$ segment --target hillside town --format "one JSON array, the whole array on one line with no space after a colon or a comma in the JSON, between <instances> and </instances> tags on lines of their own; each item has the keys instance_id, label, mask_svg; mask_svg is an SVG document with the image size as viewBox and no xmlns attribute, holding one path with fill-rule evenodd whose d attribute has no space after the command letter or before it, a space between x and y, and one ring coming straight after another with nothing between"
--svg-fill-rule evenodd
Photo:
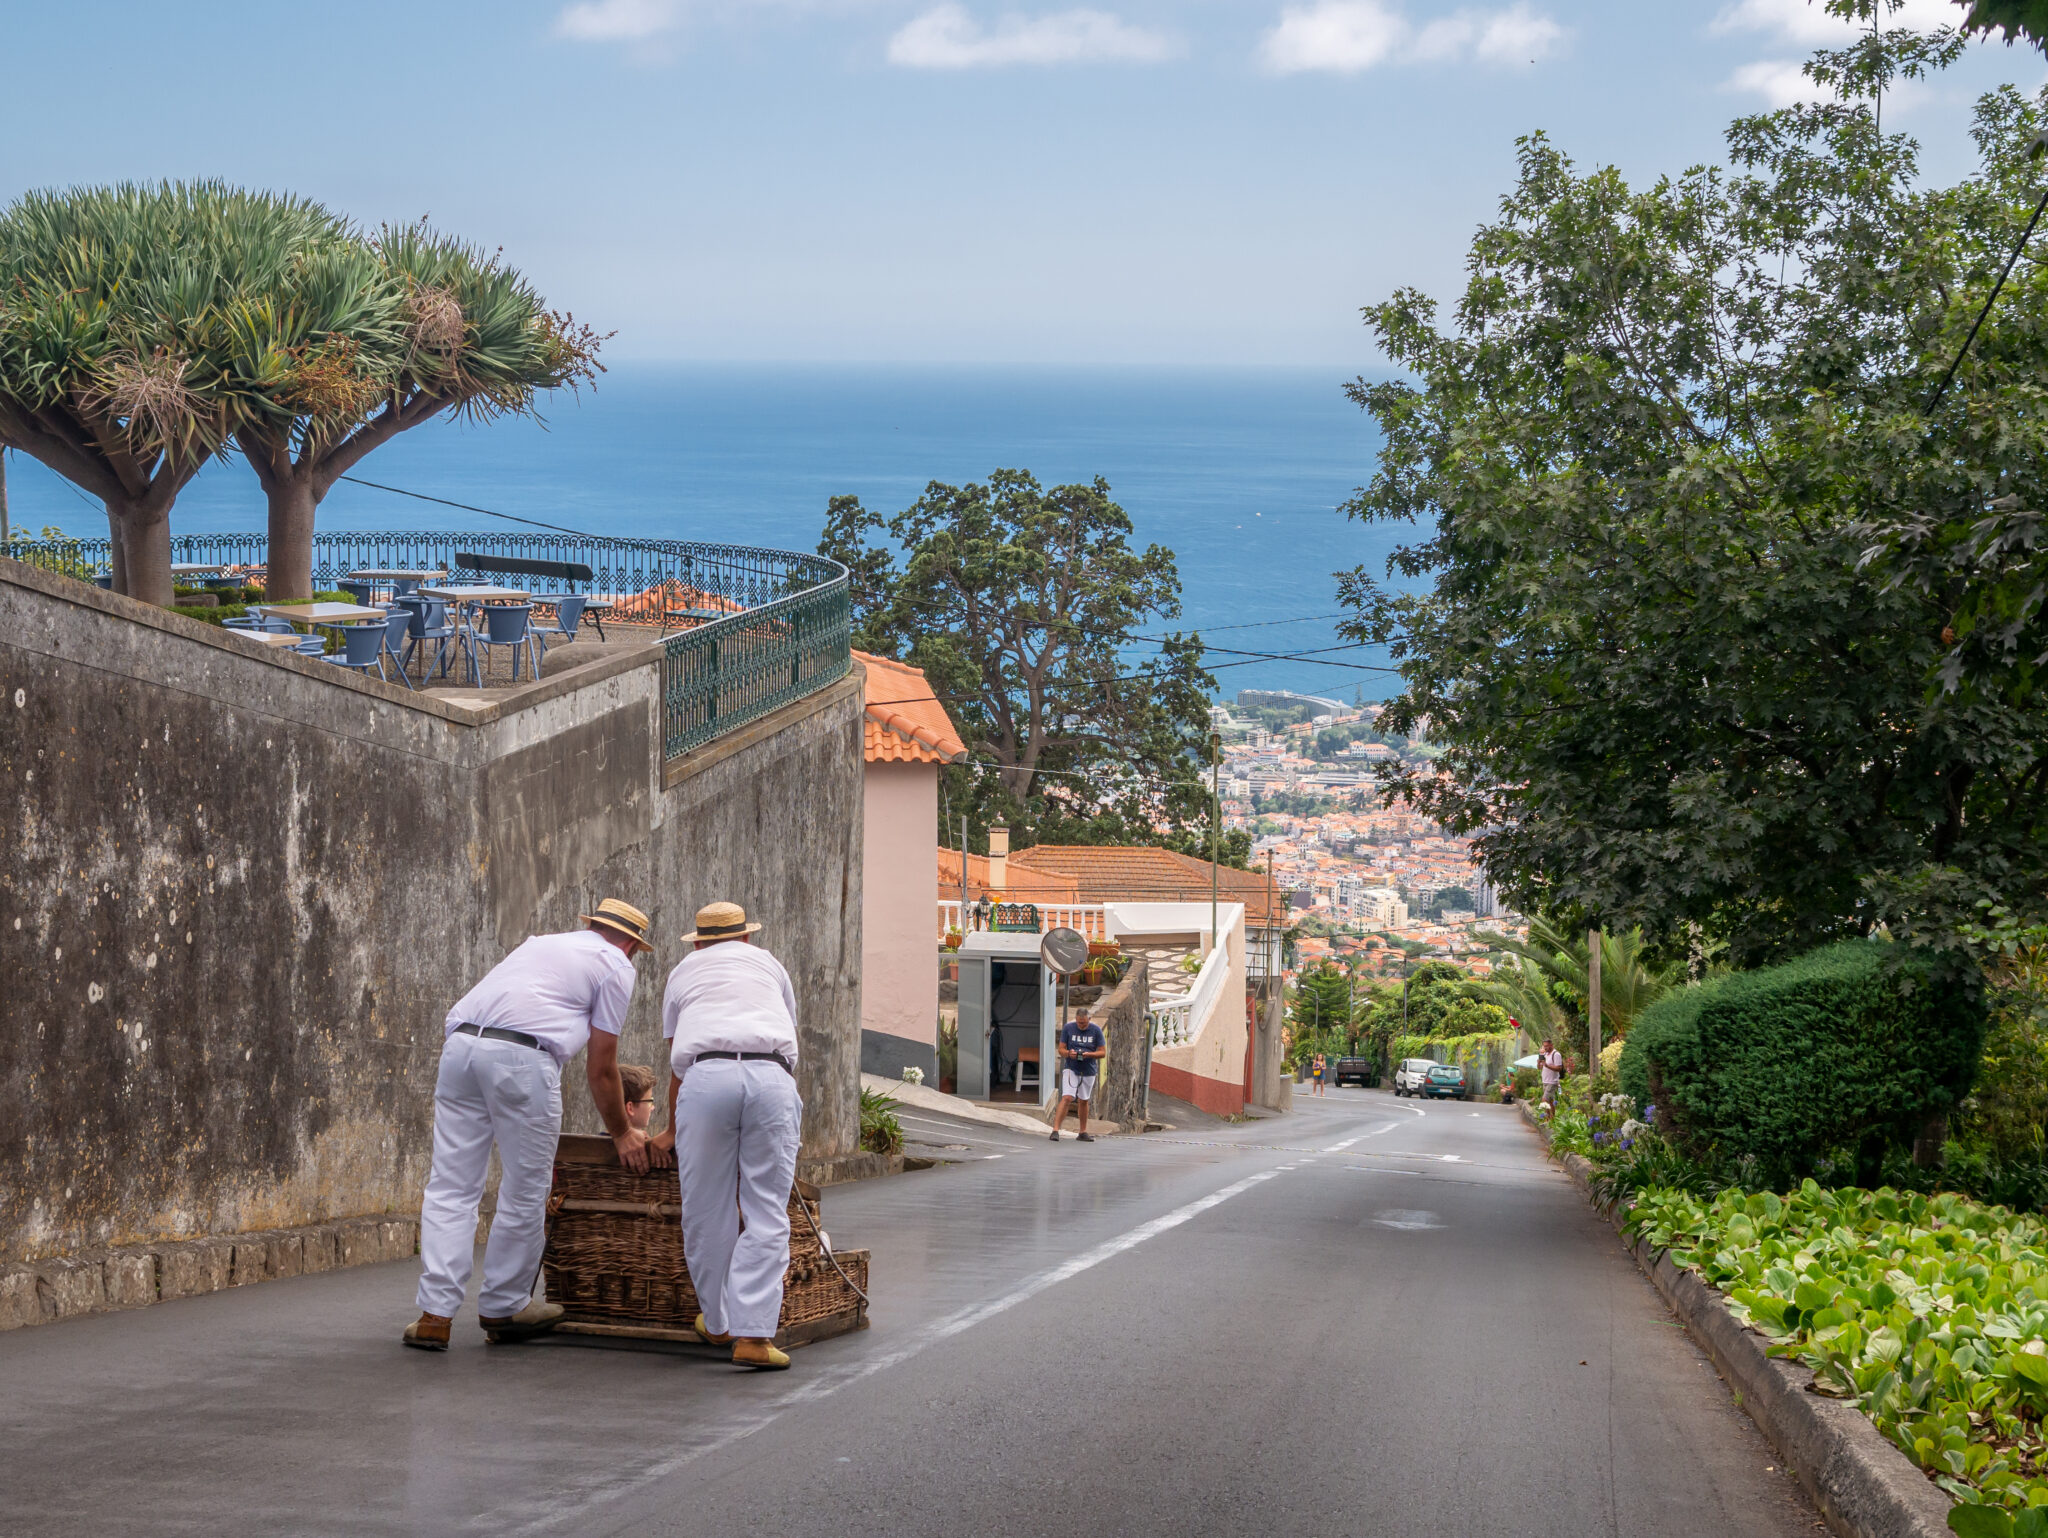
<instances>
[{"instance_id":1,"label":"hillside town","mask_svg":"<svg viewBox=\"0 0 2048 1538\"><path fill-rule=\"evenodd\" d=\"M1470 838L1453 835L1399 802L1390 807L1376 789L1381 765L1405 765L1428 774L1431 748L1379 730L1382 706L1272 690L1243 690L1233 702L1212 707L1212 727L1222 739L1221 789L1225 827L1250 833L1252 866L1267 869L1291 906L1297 967L1331 958L1372 974L1400 977L1424 961L1448 961L1481 978L1493 971L1491 937L1527 933L1517 915L1505 910L1472 853Z\"/></svg>"}]
</instances>

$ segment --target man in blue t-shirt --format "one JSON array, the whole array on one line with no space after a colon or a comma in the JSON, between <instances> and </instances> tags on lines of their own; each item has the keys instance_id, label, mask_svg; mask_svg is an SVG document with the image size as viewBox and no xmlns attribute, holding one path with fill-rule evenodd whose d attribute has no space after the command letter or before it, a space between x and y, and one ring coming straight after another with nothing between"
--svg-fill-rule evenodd
<instances>
[{"instance_id":1,"label":"man in blue t-shirt","mask_svg":"<svg viewBox=\"0 0 2048 1538\"><path fill-rule=\"evenodd\" d=\"M1074 1022L1061 1026L1057 1050L1061 1061L1061 1095L1052 1124L1051 1141L1059 1142L1061 1126L1070 1105L1077 1106L1079 1121L1078 1141L1094 1141L1087 1129L1089 1105L1096 1082L1099 1063L1106 1055L1106 1038L1103 1029L1091 1022L1089 1012L1085 1007L1078 1010Z\"/></svg>"}]
</instances>

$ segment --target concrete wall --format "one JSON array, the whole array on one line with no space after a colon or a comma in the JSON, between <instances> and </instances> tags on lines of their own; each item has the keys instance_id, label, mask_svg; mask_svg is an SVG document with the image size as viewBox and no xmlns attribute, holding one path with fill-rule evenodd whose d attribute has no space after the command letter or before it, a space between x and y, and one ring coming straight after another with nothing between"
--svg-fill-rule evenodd
<instances>
[{"instance_id":1,"label":"concrete wall","mask_svg":"<svg viewBox=\"0 0 2048 1538\"><path fill-rule=\"evenodd\" d=\"M621 1056L658 1064L660 983L697 905L721 896L742 902L768 925L760 938L790 967L800 1001L807 1157L850 1152L857 1139L862 757L859 675L664 767L655 652L628 653L472 707L423 697L296 656L261 653L220 630L2 560L0 567L0 944L0 1261L415 1210L430 1155L431 1089L446 1008L526 934L570 927L601 896L621 895L653 913L659 945L642 972ZM571 1128L596 1126L577 1064L564 1080Z\"/></svg>"},{"instance_id":2,"label":"concrete wall","mask_svg":"<svg viewBox=\"0 0 2048 1538\"><path fill-rule=\"evenodd\" d=\"M937 899L936 843L939 767L930 763L870 762L865 771L861 1026L861 1071L900 1080L904 1067L917 1066L936 1088L939 975L934 921Z\"/></svg>"},{"instance_id":3,"label":"concrete wall","mask_svg":"<svg viewBox=\"0 0 2048 1538\"><path fill-rule=\"evenodd\" d=\"M1153 1051L1151 1087L1217 1115L1240 1114L1246 1101L1246 1052L1251 1038L1245 987L1244 925L1225 922L1225 948L1230 973L1189 1043Z\"/></svg>"}]
</instances>

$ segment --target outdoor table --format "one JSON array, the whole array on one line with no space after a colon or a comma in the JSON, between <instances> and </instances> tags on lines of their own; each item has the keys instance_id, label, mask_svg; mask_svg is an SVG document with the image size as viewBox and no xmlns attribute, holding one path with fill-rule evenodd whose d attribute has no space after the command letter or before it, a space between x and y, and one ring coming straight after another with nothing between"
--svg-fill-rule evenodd
<instances>
[{"instance_id":1,"label":"outdoor table","mask_svg":"<svg viewBox=\"0 0 2048 1538\"><path fill-rule=\"evenodd\" d=\"M457 585L422 586L419 591L422 596L460 604L503 602L518 603L531 601L531 594L525 590L489 585Z\"/></svg>"},{"instance_id":2,"label":"outdoor table","mask_svg":"<svg viewBox=\"0 0 2048 1538\"><path fill-rule=\"evenodd\" d=\"M377 568L352 571L347 574L348 580L376 583L385 582L392 584L394 596L399 596L403 584L405 592L417 589L422 583L442 581L447 573L442 569L406 569Z\"/></svg>"},{"instance_id":3,"label":"outdoor table","mask_svg":"<svg viewBox=\"0 0 2048 1538\"><path fill-rule=\"evenodd\" d=\"M600 640L604 639L602 620L616 605L639 595L635 594L585 594L584 613L595 629Z\"/></svg>"},{"instance_id":4,"label":"outdoor table","mask_svg":"<svg viewBox=\"0 0 2048 1538\"><path fill-rule=\"evenodd\" d=\"M219 574L223 568L221 563L172 563L170 570L174 576L184 575Z\"/></svg>"},{"instance_id":5,"label":"outdoor table","mask_svg":"<svg viewBox=\"0 0 2048 1538\"><path fill-rule=\"evenodd\" d=\"M233 633L268 649L295 648L304 638L295 632L287 633L265 632L236 629Z\"/></svg>"},{"instance_id":6,"label":"outdoor table","mask_svg":"<svg viewBox=\"0 0 2048 1538\"><path fill-rule=\"evenodd\" d=\"M385 620L385 610L348 603L318 602L307 604L258 605L257 612L295 623L323 626Z\"/></svg>"}]
</instances>

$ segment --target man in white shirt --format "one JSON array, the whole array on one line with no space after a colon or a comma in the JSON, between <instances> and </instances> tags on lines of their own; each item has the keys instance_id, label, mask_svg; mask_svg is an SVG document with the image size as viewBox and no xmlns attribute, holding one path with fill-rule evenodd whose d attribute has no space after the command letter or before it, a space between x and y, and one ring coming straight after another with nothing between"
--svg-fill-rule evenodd
<instances>
[{"instance_id":1,"label":"man in white shirt","mask_svg":"<svg viewBox=\"0 0 2048 1538\"><path fill-rule=\"evenodd\" d=\"M670 974L663 1003L663 1032L672 1042L668 1132L655 1141L658 1150L673 1146L677 1160L685 1261L702 1309L693 1323L697 1334L710 1344L733 1344L733 1362L759 1369L787 1369L790 1358L775 1347L789 1257L788 1203L795 1172L803 1110L794 1079L798 1054L795 998L789 977L779 961L747 938L760 929L736 903L715 902L699 910L694 931L681 937L695 948Z\"/></svg>"},{"instance_id":2,"label":"man in white shirt","mask_svg":"<svg viewBox=\"0 0 2048 1538\"><path fill-rule=\"evenodd\" d=\"M629 1121L617 1066L617 1042L637 980L631 958L649 945L650 920L639 909L607 898L579 931L529 937L448 1012L435 1096L434 1154L421 1212L419 1318L402 1332L405 1345L446 1351L452 1318L463 1302L471 1272L478 1211L494 1142L502 1165L497 1207L486 1249L478 1313L488 1341L525 1339L552 1327L565 1310L531 1300L545 1241L545 1212L561 1123L560 1067L588 1044L586 1078L596 1106L627 1168L647 1169L647 1137Z\"/></svg>"},{"instance_id":3,"label":"man in white shirt","mask_svg":"<svg viewBox=\"0 0 2048 1538\"><path fill-rule=\"evenodd\" d=\"M1554 1103L1565 1066L1564 1054L1555 1049L1552 1040L1546 1038L1543 1042L1538 1057L1538 1063L1542 1085L1542 1099L1544 1103Z\"/></svg>"}]
</instances>

